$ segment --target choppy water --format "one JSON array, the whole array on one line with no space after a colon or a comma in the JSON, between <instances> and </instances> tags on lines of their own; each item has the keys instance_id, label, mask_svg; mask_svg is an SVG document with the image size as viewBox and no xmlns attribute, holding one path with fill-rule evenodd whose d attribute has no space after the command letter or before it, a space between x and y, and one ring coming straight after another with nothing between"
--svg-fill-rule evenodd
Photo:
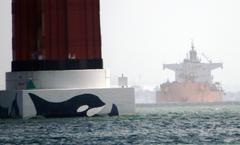
<instances>
[{"instance_id":1,"label":"choppy water","mask_svg":"<svg viewBox=\"0 0 240 145\"><path fill-rule=\"evenodd\" d=\"M0 120L0 144L80 144L240 144L240 104L219 104L209 105L175 104L173 105L161 105L161 107L154 106L150 107L142 106L137 106L137 114L132 116L110 117L80 118L56 119L43 119L21 120Z\"/></svg>"}]
</instances>

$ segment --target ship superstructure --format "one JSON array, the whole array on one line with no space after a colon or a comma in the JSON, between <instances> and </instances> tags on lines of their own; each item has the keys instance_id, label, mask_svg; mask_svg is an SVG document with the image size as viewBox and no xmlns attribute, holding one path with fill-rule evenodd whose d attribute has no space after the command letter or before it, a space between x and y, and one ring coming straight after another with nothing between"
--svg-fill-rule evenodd
<instances>
[{"instance_id":1,"label":"ship superstructure","mask_svg":"<svg viewBox=\"0 0 240 145\"><path fill-rule=\"evenodd\" d=\"M193 43L188 57L181 63L179 64L164 64L162 68L171 70L175 72L175 81L171 83L169 81L161 85L161 90L157 92L157 102L215 102L220 101L222 100L223 92L221 88L220 83L213 83L213 77L211 73L214 69L220 68L224 68L222 63L213 63L210 61L207 63L202 63L200 59L199 59Z\"/></svg>"}]
</instances>

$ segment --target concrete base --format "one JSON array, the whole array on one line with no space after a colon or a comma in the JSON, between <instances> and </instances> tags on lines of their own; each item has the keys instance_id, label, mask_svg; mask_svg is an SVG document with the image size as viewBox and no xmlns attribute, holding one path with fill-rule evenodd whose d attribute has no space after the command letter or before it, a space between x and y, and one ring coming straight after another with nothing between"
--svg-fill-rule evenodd
<instances>
[{"instance_id":1,"label":"concrete base","mask_svg":"<svg viewBox=\"0 0 240 145\"><path fill-rule=\"evenodd\" d=\"M108 87L106 85L109 77L106 69L90 69L88 70L71 70L49 71L37 71L15 72L10 72L6 73L6 89L9 90L23 90L27 89L27 81L31 79L36 89L65 89L78 88L83 89L100 88L104 88Z\"/></svg>"},{"instance_id":2,"label":"concrete base","mask_svg":"<svg viewBox=\"0 0 240 145\"><path fill-rule=\"evenodd\" d=\"M13 118L17 117L22 118L30 118L38 116L49 117L79 117L101 115L111 115L109 116L118 115L127 115L135 113L135 105L134 88L113 88L109 89L105 88L103 89L48 89L42 90L38 89L34 90L4 91L0 92L0 118Z\"/></svg>"}]
</instances>

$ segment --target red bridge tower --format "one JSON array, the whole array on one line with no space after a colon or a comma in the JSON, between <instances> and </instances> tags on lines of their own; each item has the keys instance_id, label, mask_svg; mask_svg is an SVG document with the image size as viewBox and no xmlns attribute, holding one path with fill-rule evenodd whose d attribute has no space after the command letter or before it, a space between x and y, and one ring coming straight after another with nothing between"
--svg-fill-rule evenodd
<instances>
[{"instance_id":1,"label":"red bridge tower","mask_svg":"<svg viewBox=\"0 0 240 145\"><path fill-rule=\"evenodd\" d=\"M103 68L103 64L101 56L101 44L100 23L99 4L99 0L13 0L12 3L13 27L13 54L12 71L26 71L49 70L63 70L86 69L99 69Z\"/></svg>"}]
</instances>

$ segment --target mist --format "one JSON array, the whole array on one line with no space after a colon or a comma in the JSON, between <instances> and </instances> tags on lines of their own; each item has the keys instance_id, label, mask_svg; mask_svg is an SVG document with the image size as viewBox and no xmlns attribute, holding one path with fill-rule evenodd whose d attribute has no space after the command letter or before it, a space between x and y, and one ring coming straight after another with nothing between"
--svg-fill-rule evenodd
<instances>
[{"instance_id":1,"label":"mist","mask_svg":"<svg viewBox=\"0 0 240 145\"><path fill-rule=\"evenodd\" d=\"M240 17L239 0L202 0L200 1L190 0L101 0L101 19L102 41L102 52L104 63L104 67L110 70L111 74L111 81L113 86L117 86L117 77L123 74L128 77L130 86L141 86L148 90L152 90L168 80L174 81L174 72L167 70L163 70L163 63L180 63L185 58L186 54L191 48L191 39L194 39L195 46L203 62L207 61L201 54L203 53L214 62L222 62L224 66L223 69L218 69L213 72L214 80L221 83L225 92L238 92L240 85L240 76L239 78L240 67L235 63L239 61L240 43ZM5 89L5 72L10 71L11 65L11 0L1 0L0 5L1 12L0 43L1 52L0 57L1 64L0 67L0 88Z\"/></svg>"}]
</instances>

